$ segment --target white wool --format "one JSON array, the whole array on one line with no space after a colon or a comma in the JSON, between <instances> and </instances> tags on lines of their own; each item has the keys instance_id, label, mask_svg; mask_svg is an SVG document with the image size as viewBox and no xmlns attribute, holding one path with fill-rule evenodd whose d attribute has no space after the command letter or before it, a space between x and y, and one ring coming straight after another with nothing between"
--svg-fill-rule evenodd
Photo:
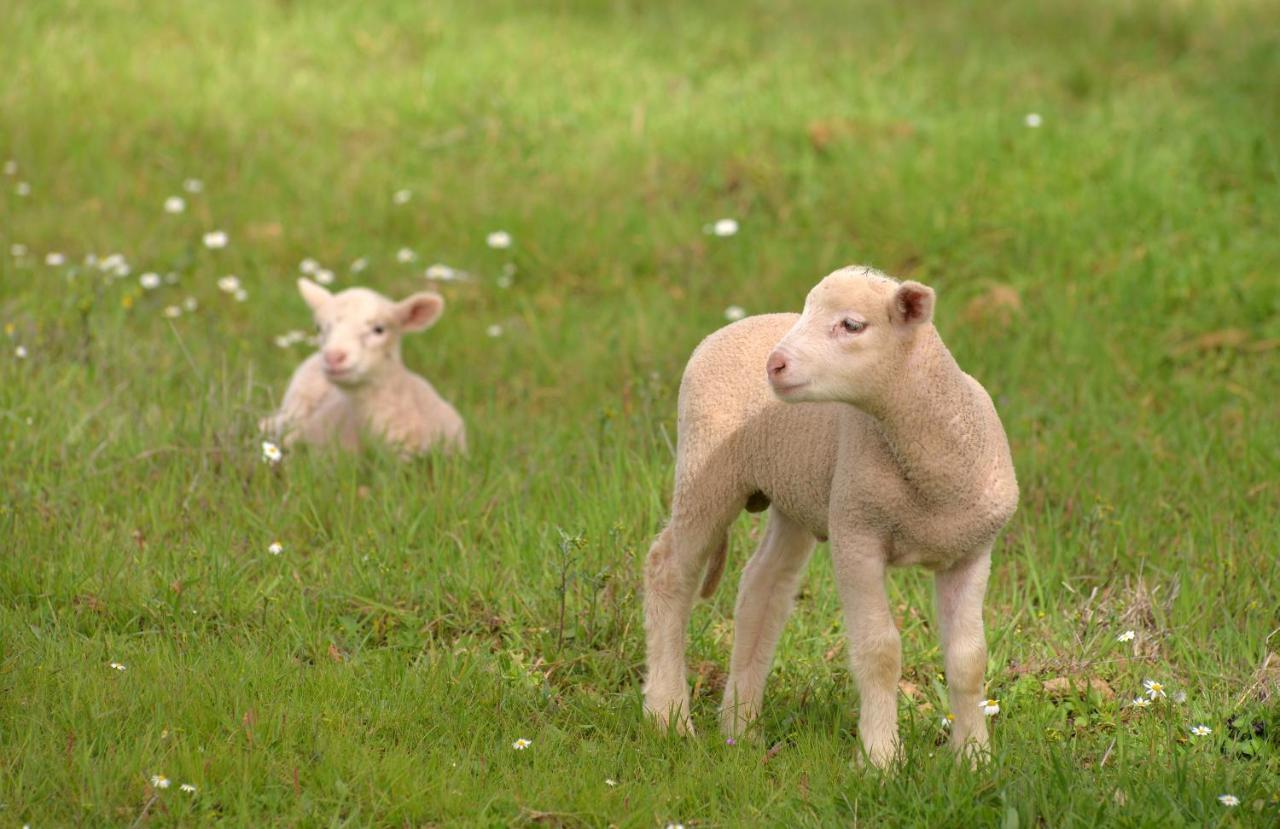
<instances>
[{"instance_id":1,"label":"white wool","mask_svg":"<svg viewBox=\"0 0 1280 829\"><path fill-rule=\"evenodd\" d=\"M397 303L367 288L351 288L335 294L307 279L298 280L299 291L313 311L319 331L319 351L307 358L294 372L278 412L260 423L262 431L281 438L286 446L299 442L318 445L337 444L350 450L358 447L361 434L371 434L397 447L406 457L436 449L465 452L465 425L456 411L426 380L403 365L399 340L403 333L425 329L435 323L443 312L444 299L434 292L417 293Z\"/></svg>"},{"instance_id":2,"label":"white wool","mask_svg":"<svg viewBox=\"0 0 1280 829\"><path fill-rule=\"evenodd\" d=\"M742 509L770 511L765 537L743 571L735 613L735 640L720 721L725 734L736 737L758 716L774 650L815 542L830 539L838 590L845 608L851 666L860 691L859 737L870 761L884 767L898 754L896 695L901 666L900 643L884 584L887 567L917 564L934 570L955 747L981 753L988 743L981 705L986 654L981 613L992 544L1016 508L1018 491L1006 435L987 392L957 365L932 324L934 291L916 282L898 282L867 268L847 268L829 275L810 292L803 313L748 317L707 337L689 360L680 389L676 470L670 521L650 550L646 570L645 619L648 657L645 708L660 724L690 730L684 650L687 622L699 587L709 596L724 567L729 527Z\"/></svg>"}]
</instances>

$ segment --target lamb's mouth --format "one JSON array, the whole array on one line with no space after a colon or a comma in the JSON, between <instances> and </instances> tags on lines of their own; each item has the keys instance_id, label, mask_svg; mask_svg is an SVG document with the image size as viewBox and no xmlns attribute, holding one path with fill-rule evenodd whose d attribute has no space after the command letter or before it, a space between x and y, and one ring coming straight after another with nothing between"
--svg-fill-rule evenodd
<instances>
[{"instance_id":1,"label":"lamb's mouth","mask_svg":"<svg viewBox=\"0 0 1280 829\"><path fill-rule=\"evenodd\" d=\"M349 367L341 368L325 368L324 372L327 378L334 381L349 379L353 376L353 369Z\"/></svg>"},{"instance_id":2,"label":"lamb's mouth","mask_svg":"<svg viewBox=\"0 0 1280 829\"><path fill-rule=\"evenodd\" d=\"M775 382L770 382L774 393L780 397L784 397L808 385L808 381L795 382L797 383L783 384Z\"/></svg>"}]
</instances>

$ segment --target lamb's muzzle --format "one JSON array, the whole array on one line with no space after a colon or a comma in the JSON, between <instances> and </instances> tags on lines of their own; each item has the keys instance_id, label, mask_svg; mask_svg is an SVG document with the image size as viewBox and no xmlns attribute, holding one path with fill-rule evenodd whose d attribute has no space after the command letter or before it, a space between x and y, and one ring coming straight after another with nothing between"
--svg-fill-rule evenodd
<instances>
[{"instance_id":1,"label":"lamb's muzzle","mask_svg":"<svg viewBox=\"0 0 1280 829\"><path fill-rule=\"evenodd\" d=\"M790 395L799 391L806 385L805 380L794 378L794 372L788 371L791 358L780 345L771 352L766 365L766 372L771 389L779 399L786 399Z\"/></svg>"}]
</instances>

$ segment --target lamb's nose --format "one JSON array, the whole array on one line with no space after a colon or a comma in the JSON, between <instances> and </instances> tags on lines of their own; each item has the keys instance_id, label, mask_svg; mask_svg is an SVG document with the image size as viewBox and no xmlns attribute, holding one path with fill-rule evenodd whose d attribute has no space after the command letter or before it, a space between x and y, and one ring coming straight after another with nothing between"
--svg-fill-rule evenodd
<instances>
[{"instance_id":1,"label":"lamb's nose","mask_svg":"<svg viewBox=\"0 0 1280 829\"><path fill-rule=\"evenodd\" d=\"M345 362L347 355L345 351L334 349L328 349L323 352L323 358L327 365L331 367L339 367Z\"/></svg>"},{"instance_id":2,"label":"lamb's nose","mask_svg":"<svg viewBox=\"0 0 1280 829\"><path fill-rule=\"evenodd\" d=\"M786 358L782 352L775 350L769 357L767 363L767 373L769 377L776 377L782 374L785 370L787 366L787 362Z\"/></svg>"}]
</instances>

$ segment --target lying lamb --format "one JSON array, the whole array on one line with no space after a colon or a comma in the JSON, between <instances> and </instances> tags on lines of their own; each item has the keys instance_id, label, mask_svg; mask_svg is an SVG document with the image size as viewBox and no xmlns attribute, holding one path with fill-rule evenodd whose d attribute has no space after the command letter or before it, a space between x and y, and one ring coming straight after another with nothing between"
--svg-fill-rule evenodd
<instances>
[{"instance_id":1,"label":"lying lamb","mask_svg":"<svg viewBox=\"0 0 1280 829\"><path fill-rule=\"evenodd\" d=\"M847 268L828 275L808 294L803 314L773 314L743 319L709 336L694 352L685 371L679 395L677 462L670 521L651 547L645 571L646 710L661 726L691 731L685 659L685 633L700 580L704 597L713 593L725 561L728 529L741 510L769 510L766 534L742 574L735 614L735 639L721 713L722 731L736 737L757 717L776 645L815 541L829 539L848 633L850 663L862 700L858 732L868 760L883 768L898 752L896 695L901 669L900 640L884 584L888 567L918 564L933 571L952 722L952 746L961 752L983 754L989 746L983 708L986 650L982 612L993 541L1017 508L1018 490L1010 450L998 414L983 387L960 369L933 326L934 291L914 281L898 282L868 268Z\"/></svg>"},{"instance_id":2,"label":"lying lamb","mask_svg":"<svg viewBox=\"0 0 1280 829\"><path fill-rule=\"evenodd\" d=\"M407 456L422 453L437 446L447 450L465 451L465 428L458 413L426 380L404 367L401 356L400 334L424 329L435 323L443 312L444 300L438 293L422 292L396 303L367 288L350 288L335 295L307 279L298 280L299 291L313 311L319 332L320 348L294 371L279 411L259 424L263 432L281 436L286 446L299 441L319 445L336 441L347 450L357 448L361 433L370 433L399 448Z\"/></svg>"}]
</instances>

